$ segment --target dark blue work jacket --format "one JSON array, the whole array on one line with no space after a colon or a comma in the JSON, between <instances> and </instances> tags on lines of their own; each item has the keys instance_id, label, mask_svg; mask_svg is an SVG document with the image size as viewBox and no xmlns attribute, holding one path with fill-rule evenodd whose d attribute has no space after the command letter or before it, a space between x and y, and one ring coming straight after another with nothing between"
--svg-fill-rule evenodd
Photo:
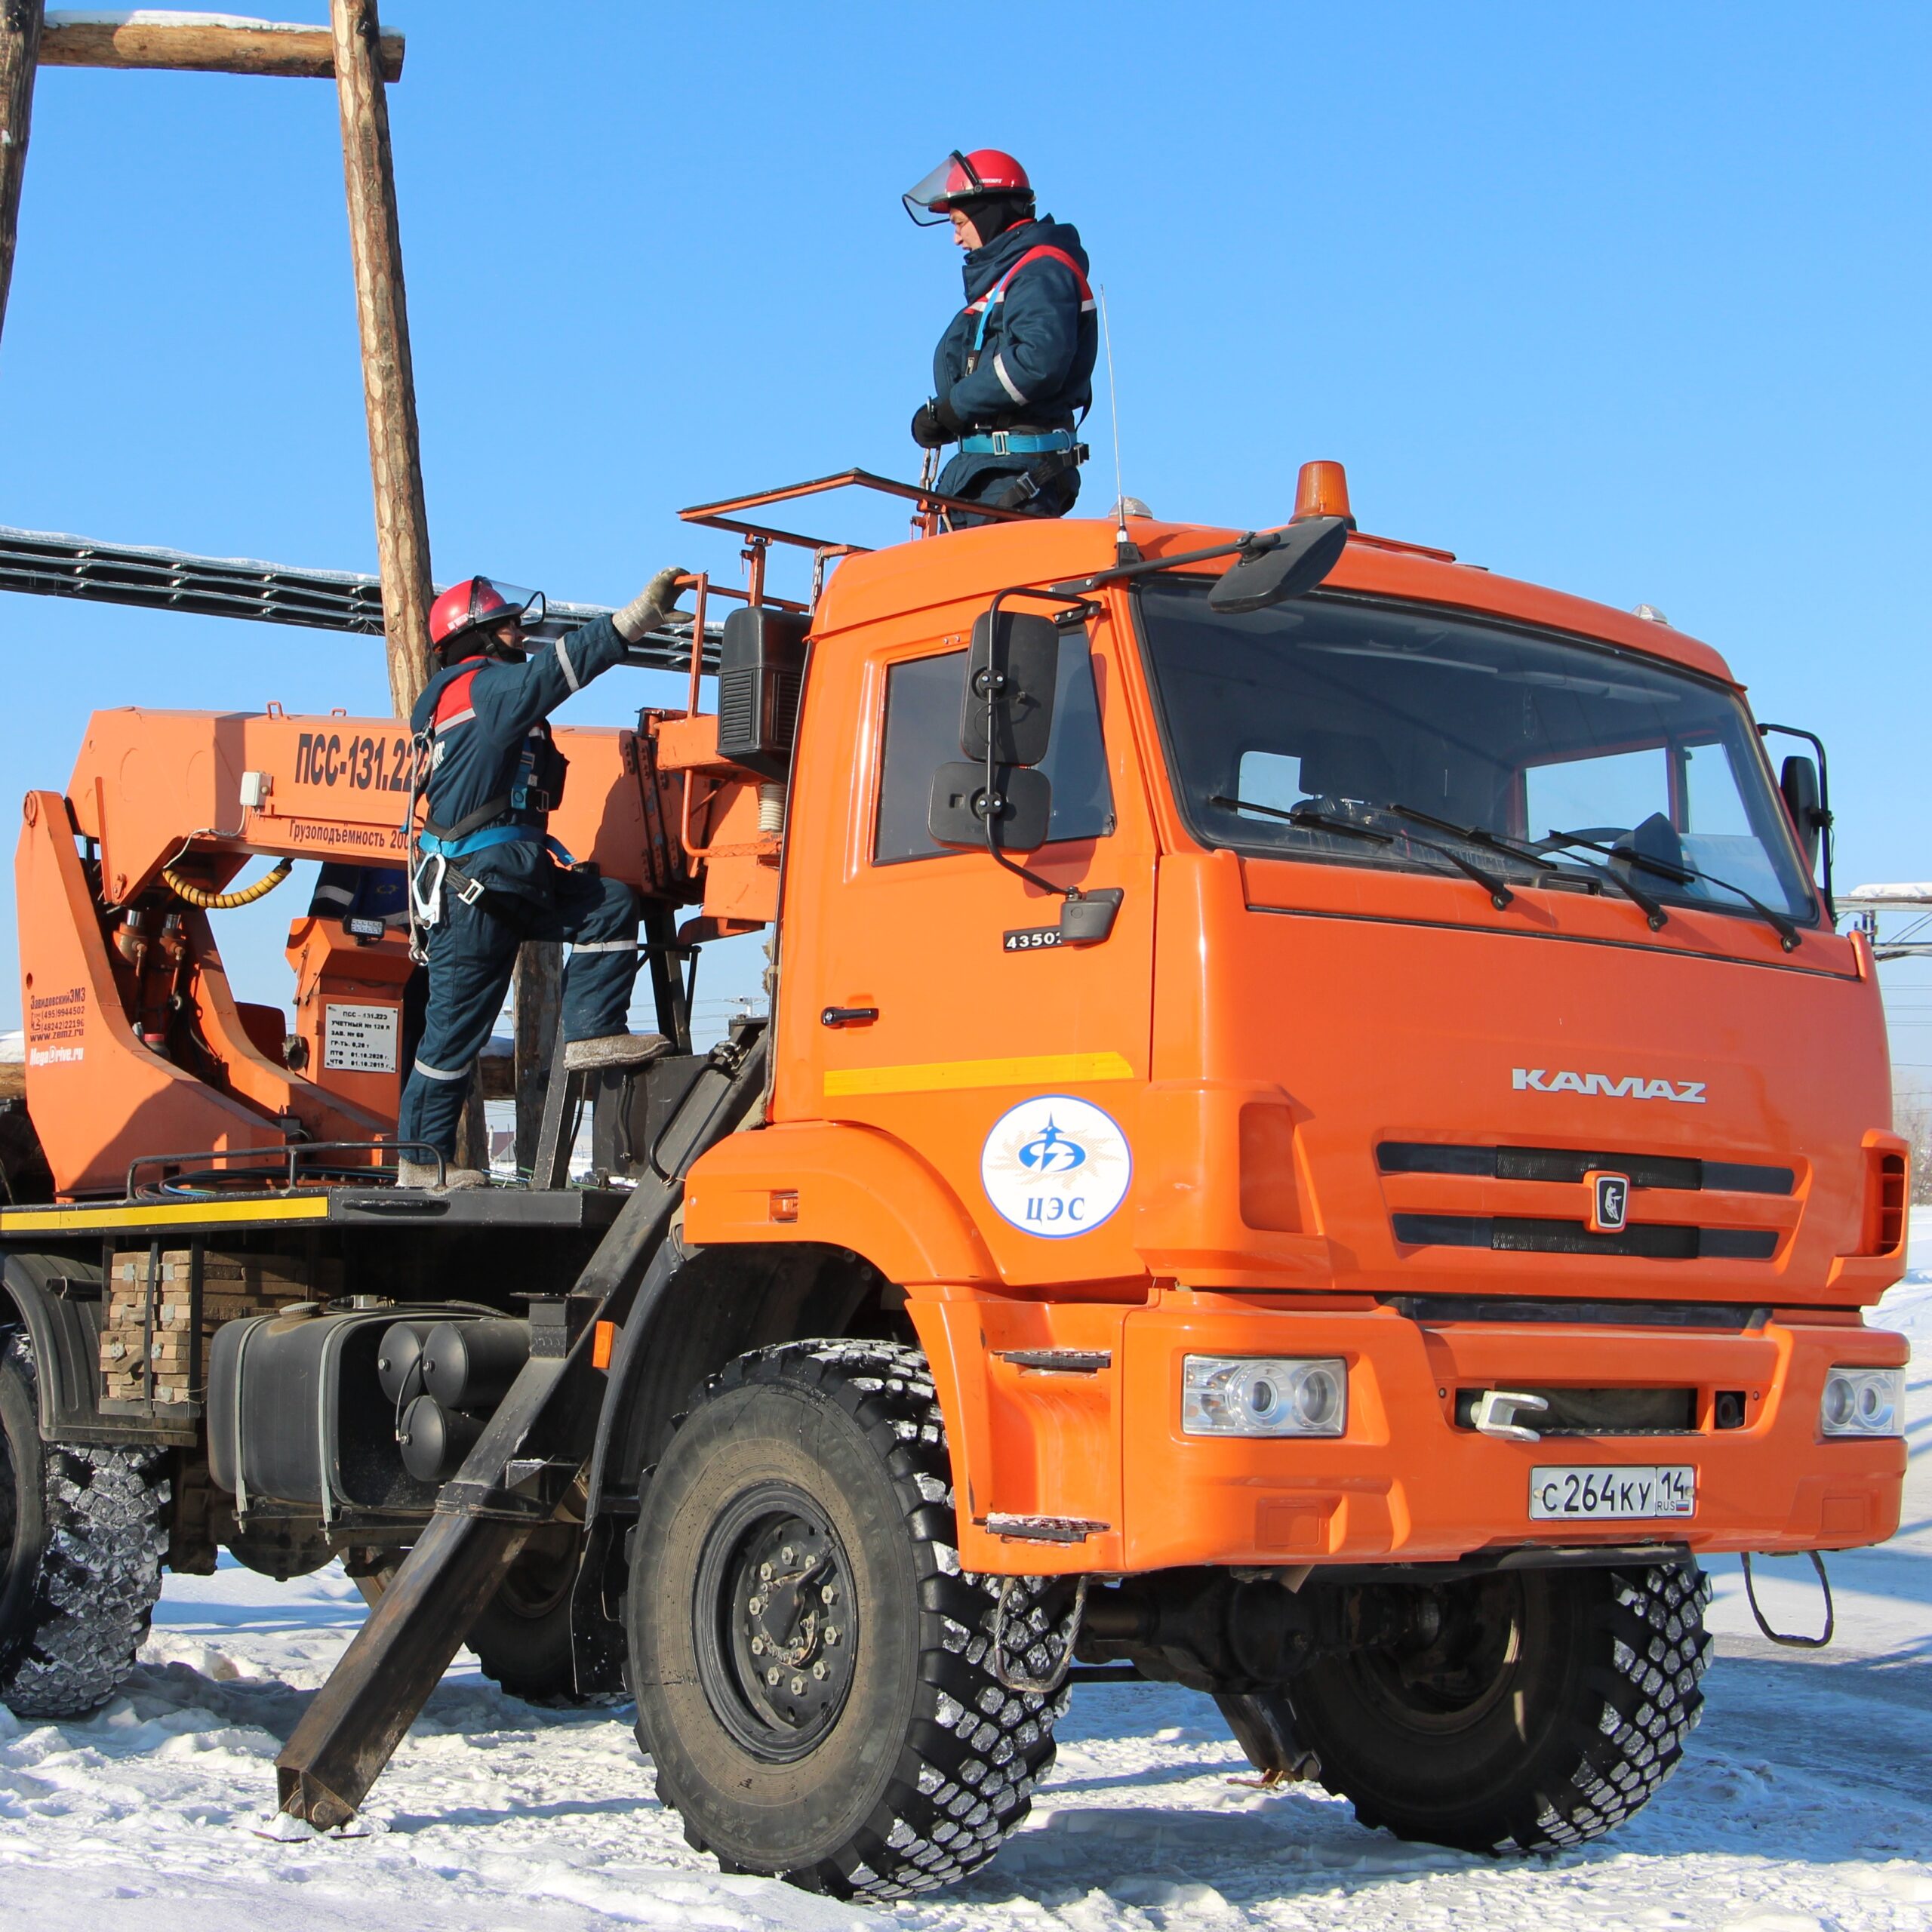
<instances>
[{"instance_id":1,"label":"dark blue work jacket","mask_svg":"<svg viewBox=\"0 0 1932 1932\"><path fill-rule=\"evenodd\" d=\"M527 661L519 664L477 656L448 666L432 676L411 712L412 731L432 737L425 853L440 850L466 874L496 891L540 900L549 897L551 864L545 841L549 809L561 798L565 761L555 749L546 717L566 698L625 657L625 644L606 616L552 641L537 643Z\"/></svg>"},{"instance_id":2,"label":"dark blue work jacket","mask_svg":"<svg viewBox=\"0 0 1932 1932\"><path fill-rule=\"evenodd\" d=\"M1015 428L1070 429L1092 401L1091 381L1099 343L1091 295L1081 285L1089 263L1076 229L1048 217L1017 224L964 257L964 285L968 306L953 318L939 342L934 361L936 393L947 398L968 430ZM1029 251L1044 247L1060 250L1079 265L1081 275L1051 258L1032 261L1001 288L1001 280ZM982 318L973 305L989 297L977 365L968 371ZM1024 461L987 457L986 467L1024 468Z\"/></svg>"}]
</instances>

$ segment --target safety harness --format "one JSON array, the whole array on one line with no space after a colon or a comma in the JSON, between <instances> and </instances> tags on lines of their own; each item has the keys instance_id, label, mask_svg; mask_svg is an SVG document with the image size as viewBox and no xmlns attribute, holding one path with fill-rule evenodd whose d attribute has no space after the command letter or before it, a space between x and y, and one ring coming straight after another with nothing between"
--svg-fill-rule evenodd
<instances>
[{"instance_id":1,"label":"safety harness","mask_svg":"<svg viewBox=\"0 0 1932 1932\"><path fill-rule=\"evenodd\" d=\"M1041 456L1048 460L1030 465L999 497L988 500L994 508L1017 508L1055 477L1084 461L1088 453L1072 430L1015 428L973 432L961 436L959 445L962 454ZM964 358L964 374L975 373L982 358L987 331L995 309L1003 307L1008 285L1028 266L1042 259L1057 262L1073 275L1081 296L1081 312L1091 314L1097 306L1092 291L1078 261L1066 251L1048 244L1028 249L985 294L967 305L964 313L977 317L972 345ZM1003 361L996 352L994 366L1001 385L1019 406L1026 402L1006 373Z\"/></svg>"},{"instance_id":2,"label":"safety harness","mask_svg":"<svg viewBox=\"0 0 1932 1932\"><path fill-rule=\"evenodd\" d=\"M445 748L438 734L475 719L470 687L487 660L460 666L439 692L426 724L415 734L406 835L413 831L418 857L409 874L413 955L420 949L420 931L441 923L446 887L465 905L475 905L487 887L456 863L491 848L512 843L541 843L562 866L575 866L574 857L539 823L500 823L507 812L529 812L545 816L561 801L568 762L557 750L546 727L539 723L527 734L509 788L449 824L426 817L419 829L415 823L418 792L439 764Z\"/></svg>"}]
</instances>

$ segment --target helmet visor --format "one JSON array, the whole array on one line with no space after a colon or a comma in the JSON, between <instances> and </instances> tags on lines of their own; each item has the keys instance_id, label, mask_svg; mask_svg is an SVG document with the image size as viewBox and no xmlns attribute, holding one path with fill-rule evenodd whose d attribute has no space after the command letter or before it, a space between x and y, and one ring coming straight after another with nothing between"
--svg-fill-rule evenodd
<instances>
[{"instance_id":1,"label":"helmet visor","mask_svg":"<svg viewBox=\"0 0 1932 1932\"><path fill-rule=\"evenodd\" d=\"M978 177L966 155L956 149L901 197L910 217L918 225L937 225L948 218L954 199L983 192Z\"/></svg>"},{"instance_id":2,"label":"helmet visor","mask_svg":"<svg viewBox=\"0 0 1932 1932\"><path fill-rule=\"evenodd\" d=\"M546 601L543 592L501 580L479 577L473 580L468 627L488 626L500 622L515 622L521 629L533 630L542 623L546 613Z\"/></svg>"}]
</instances>

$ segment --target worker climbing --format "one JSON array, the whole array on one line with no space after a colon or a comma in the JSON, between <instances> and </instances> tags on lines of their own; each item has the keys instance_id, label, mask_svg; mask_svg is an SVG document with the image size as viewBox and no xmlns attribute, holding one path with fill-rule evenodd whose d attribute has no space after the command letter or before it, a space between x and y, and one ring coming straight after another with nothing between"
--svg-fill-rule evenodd
<instances>
[{"instance_id":1,"label":"worker climbing","mask_svg":"<svg viewBox=\"0 0 1932 1932\"><path fill-rule=\"evenodd\" d=\"M631 887L575 861L547 833L548 813L561 798L566 766L546 721L552 710L626 655L626 648L658 626L673 606L679 571L665 569L626 608L558 638L533 658L526 647L545 612L543 595L477 576L443 592L430 611L431 645L438 665L411 715L428 812L417 832L411 881L412 917L424 936L429 984L423 1030L400 1104L398 1186L427 1188L437 1183L436 1164L411 1155L410 1143L454 1161L457 1126L475 1062L500 1014L522 941L567 941L574 947L561 990L566 1069L635 1066L668 1050L660 1036L629 1035L625 1023L638 952L637 901ZM475 1186L488 1178L476 1170L445 1168L445 1187Z\"/></svg>"},{"instance_id":2,"label":"worker climbing","mask_svg":"<svg viewBox=\"0 0 1932 1932\"><path fill-rule=\"evenodd\" d=\"M1090 405L1098 337L1086 254L1075 227L1035 214L1035 193L1026 171L1011 154L990 149L954 152L903 197L908 213L922 226L951 220L955 243L967 251L963 269L966 305L943 333L934 355L934 394L912 417L912 439L929 451L956 443L958 448L937 478L937 489L949 495L1043 518L1064 515L1076 500L1085 448L1077 441L1077 424ZM986 520L961 513L952 518L955 528Z\"/></svg>"}]
</instances>

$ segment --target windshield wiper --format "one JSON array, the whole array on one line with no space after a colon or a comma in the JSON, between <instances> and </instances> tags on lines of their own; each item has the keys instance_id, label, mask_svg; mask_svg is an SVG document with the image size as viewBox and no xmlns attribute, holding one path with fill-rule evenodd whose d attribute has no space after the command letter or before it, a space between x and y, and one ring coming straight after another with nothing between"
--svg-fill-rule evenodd
<instances>
[{"instance_id":1,"label":"windshield wiper","mask_svg":"<svg viewBox=\"0 0 1932 1932\"><path fill-rule=\"evenodd\" d=\"M1438 829L1449 832L1474 843L1536 866L1543 864L1543 854L1479 828L1460 826L1411 807L1392 804L1384 809ZM1610 868L1577 860L1572 862L1591 876L1617 888L1632 900L1644 915L1651 930L1657 931L1667 922L1669 914L1660 902Z\"/></svg>"},{"instance_id":2,"label":"windshield wiper","mask_svg":"<svg viewBox=\"0 0 1932 1932\"><path fill-rule=\"evenodd\" d=\"M1740 886L1687 864L1653 857L1622 843L1608 846L1574 834L1552 832L1544 843L1553 850L1558 846L1577 847L1601 853L1682 885L1697 880L1736 895L1763 918L1778 934L1784 952L1795 951L1803 937L1793 921Z\"/></svg>"},{"instance_id":3,"label":"windshield wiper","mask_svg":"<svg viewBox=\"0 0 1932 1932\"><path fill-rule=\"evenodd\" d=\"M1333 818L1300 805L1287 810L1217 794L1207 801L1211 805L1260 814L1298 827L1356 837L1386 846L1395 843L1394 836L1347 820ZM1505 910L1516 896L1503 881L1444 844L1410 835L1407 841L1443 857L1486 891L1495 909ZM1396 815L1420 818L1422 815L1397 811ZM1389 808L1377 806L1371 808L1379 811Z\"/></svg>"}]
</instances>

